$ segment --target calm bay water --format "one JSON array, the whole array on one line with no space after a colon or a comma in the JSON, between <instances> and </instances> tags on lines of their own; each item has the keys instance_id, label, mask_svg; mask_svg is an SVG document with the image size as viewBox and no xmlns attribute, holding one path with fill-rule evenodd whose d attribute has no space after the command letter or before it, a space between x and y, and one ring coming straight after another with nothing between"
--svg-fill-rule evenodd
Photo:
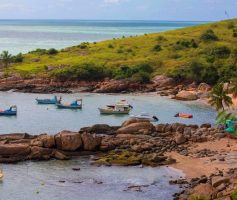
<instances>
[{"instance_id":1,"label":"calm bay water","mask_svg":"<svg viewBox=\"0 0 237 200\"><path fill-rule=\"evenodd\" d=\"M20 163L16 165L3 165L3 169L5 174L4 181L0 185L0 190L1 192L0 199L11 200L74 200L78 199L83 200L126 200L171 200L174 193L179 191L178 187L169 185L168 182L171 179L177 179L184 175L180 172L166 167L156 168L147 167L143 168L135 167L96 167L89 164L87 158L81 158L80 160L62 161L34 162L30 162ZM142 188L142 192L126 191L127 187L133 185L148 185ZM81 171L73 171L72 167L80 167Z\"/></svg>"},{"instance_id":2,"label":"calm bay water","mask_svg":"<svg viewBox=\"0 0 237 200\"><path fill-rule=\"evenodd\" d=\"M0 117L0 134L6 133L23 132L34 134L45 133L54 134L60 131L65 130L77 131L83 127L98 124L121 125L121 123L130 117L127 115L118 116L114 115L100 115L98 107L103 107L108 104L112 104L122 99L126 99L134 108L131 113L136 115L145 112L155 115L160 119L159 123L171 123L176 122L197 124L208 123L206 122L214 123L215 117L215 111L208 106L191 102L184 102L173 100L155 95L113 95L91 94L81 93L83 94L57 94L58 96L62 96L64 102L70 103L73 100L79 98L83 98L83 110L62 110L58 109L53 105L38 105L35 100L35 98L50 98L54 95L34 94L12 93L0 92L0 108L4 108L13 105L18 105L18 115L11 117ZM187 119L175 118L174 115L178 112L183 112L195 115L193 119Z\"/></svg>"},{"instance_id":3,"label":"calm bay water","mask_svg":"<svg viewBox=\"0 0 237 200\"><path fill-rule=\"evenodd\" d=\"M37 48L55 48L59 49L70 46L79 44L82 42L91 42L120 37L122 36L139 35L146 33L152 33L176 29L200 24L205 22L193 22L185 21L181 22L177 21L117 21L83 20L0 20L0 52L3 50L7 50L14 54L21 52L24 53Z\"/></svg>"}]
</instances>

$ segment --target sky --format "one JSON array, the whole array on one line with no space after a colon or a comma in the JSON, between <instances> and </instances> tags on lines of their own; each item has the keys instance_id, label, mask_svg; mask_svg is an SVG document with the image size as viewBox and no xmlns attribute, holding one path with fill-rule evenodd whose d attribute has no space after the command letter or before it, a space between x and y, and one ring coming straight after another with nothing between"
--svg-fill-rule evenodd
<instances>
[{"instance_id":1,"label":"sky","mask_svg":"<svg viewBox=\"0 0 237 200\"><path fill-rule=\"evenodd\" d=\"M135 20L176 20L199 21L215 21L230 18L237 18L237 0L0 0L0 19L96 19ZM228 15L224 14L227 10Z\"/></svg>"}]
</instances>

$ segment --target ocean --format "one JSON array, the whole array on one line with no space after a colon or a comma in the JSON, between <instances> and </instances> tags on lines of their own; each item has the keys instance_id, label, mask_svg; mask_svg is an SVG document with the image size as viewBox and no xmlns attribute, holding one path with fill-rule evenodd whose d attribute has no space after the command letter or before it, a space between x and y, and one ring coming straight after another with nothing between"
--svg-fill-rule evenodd
<instances>
[{"instance_id":1,"label":"ocean","mask_svg":"<svg viewBox=\"0 0 237 200\"><path fill-rule=\"evenodd\" d=\"M207 22L179 21L137 21L103 20L0 20L0 52L6 50L13 54L21 53L25 53L38 48L42 48L46 49L53 48L60 49L79 44L83 42L91 42L133 35L141 35L147 33L159 32L197 25Z\"/></svg>"}]
</instances>

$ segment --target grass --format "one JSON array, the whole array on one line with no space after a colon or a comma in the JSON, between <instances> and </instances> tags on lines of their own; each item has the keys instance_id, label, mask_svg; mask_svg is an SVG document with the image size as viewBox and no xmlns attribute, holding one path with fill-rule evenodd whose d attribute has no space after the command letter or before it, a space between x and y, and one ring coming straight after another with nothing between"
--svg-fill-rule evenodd
<instances>
[{"instance_id":1,"label":"grass","mask_svg":"<svg viewBox=\"0 0 237 200\"><path fill-rule=\"evenodd\" d=\"M133 66L139 64L148 64L152 66L154 70L152 76L160 74L167 74L179 67L188 67L193 60L199 60L204 63L208 63L208 55L211 51L211 49L221 46L226 46L231 50L237 47L237 37L232 36L237 26L237 19L223 21L176 30L152 34L146 34L142 36L135 36L124 38L115 39L94 43L84 43L84 44L63 49L56 54L52 55L37 53L29 53L24 55L24 59L22 63L16 63L11 65L9 71L13 73L18 73L25 76L52 76L53 72L63 68L69 69L73 66L79 66L86 63L91 63L105 67L109 69L114 70L124 65ZM201 38L202 33L211 28L218 37L218 41L203 41ZM231 55L226 58L215 59L219 66L229 65L233 62ZM184 45L191 40L197 44L197 47L185 47L179 44L184 42ZM50 66L51 70L46 70Z\"/></svg>"}]
</instances>

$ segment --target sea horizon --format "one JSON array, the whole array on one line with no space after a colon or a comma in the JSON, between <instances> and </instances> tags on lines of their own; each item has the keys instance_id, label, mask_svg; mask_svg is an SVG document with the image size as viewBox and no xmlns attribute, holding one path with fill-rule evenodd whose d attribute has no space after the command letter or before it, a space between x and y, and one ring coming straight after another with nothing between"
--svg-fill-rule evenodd
<instances>
[{"instance_id":1,"label":"sea horizon","mask_svg":"<svg viewBox=\"0 0 237 200\"><path fill-rule=\"evenodd\" d=\"M46 49L52 48L59 49L77 45L83 42L96 42L116 38L147 34L160 32L198 25L207 22L197 21L181 21L135 20L95 20L61 19L0 19L0 52L6 50L12 54L25 53L39 48Z\"/></svg>"}]
</instances>

